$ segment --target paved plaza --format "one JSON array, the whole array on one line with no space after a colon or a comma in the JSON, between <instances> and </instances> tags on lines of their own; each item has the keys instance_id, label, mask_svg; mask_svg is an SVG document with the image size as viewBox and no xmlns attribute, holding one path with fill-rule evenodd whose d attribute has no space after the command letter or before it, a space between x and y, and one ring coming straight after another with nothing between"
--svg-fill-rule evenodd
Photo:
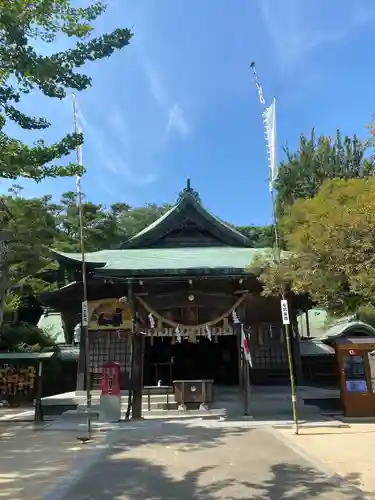
<instances>
[{"instance_id":1,"label":"paved plaza","mask_svg":"<svg viewBox=\"0 0 375 500\"><path fill-rule=\"evenodd\" d=\"M266 427L230 428L198 424L193 426L174 422L114 433L113 444L103 452L98 462L87 471L68 495L69 500L196 500L232 499L241 500L278 500L282 499L297 500L315 499L320 500L346 499L359 500L367 497L344 482L340 484L330 481L326 474L293 450L277 437L278 432Z\"/></svg>"},{"instance_id":2,"label":"paved plaza","mask_svg":"<svg viewBox=\"0 0 375 500\"><path fill-rule=\"evenodd\" d=\"M56 492L56 487L60 484L66 486L68 479L72 478L72 467L89 456L100 451L105 435L97 435L94 445L82 445L77 439L77 433L71 432L54 432L46 431L39 427L35 428L32 423L20 422L8 422L2 421L0 425L0 500L41 500L45 497L48 498L49 492ZM58 500L58 498L49 497L53 500Z\"/></svg>"},{"instance_id":3,"label":"paved plaza","mask_svg":"<svg viewBox=\"0 0 375 500\"><path fill-rule=\"evenodd\" d=\"M129 423L120 430L96 433L93 443L82 445L77 439L77 433L69 431L35 430L29 427L13 425L0 435L0 500L106 500L218 500L310 500L349 500L375 499L375 494L366 494L353 487L346 481L337 481L330 471L304 456L303 448L293 449L294 445L284 431L275 430L271 427L237 424L227 425L212 421L174 422L157 422ZM348 479L353 479L348 473Z\"/></svg>"}]
</instances>

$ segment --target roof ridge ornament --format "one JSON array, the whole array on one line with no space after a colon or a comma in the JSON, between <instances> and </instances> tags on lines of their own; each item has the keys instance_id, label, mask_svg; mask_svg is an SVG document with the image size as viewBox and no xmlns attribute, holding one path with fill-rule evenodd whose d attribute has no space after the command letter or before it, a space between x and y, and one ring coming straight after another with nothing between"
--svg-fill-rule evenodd
<instances>
[{"instance_id":1,"label":"roof ridge ornament","mask_svg":"<svg viewBox=\"0 0 375 500\"><path fill-rule=\"evenodd\" d=\"M188 196L191 196L196 201L201 204L201 199L199 193L192 188L191 185L191 179L187 177L186 187L182 190L180 191L178 196L177 199L177 204L181 202L182 200Z\"/></svg>"}]
</instances>

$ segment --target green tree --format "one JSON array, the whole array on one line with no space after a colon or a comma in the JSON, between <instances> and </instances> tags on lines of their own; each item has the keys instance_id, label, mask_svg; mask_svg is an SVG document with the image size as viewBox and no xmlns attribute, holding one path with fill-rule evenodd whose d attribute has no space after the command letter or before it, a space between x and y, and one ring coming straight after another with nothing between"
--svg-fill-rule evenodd
<instances>
[{"instance_id":1,"label":"green tree","mask_svg":"<svg viewBox=\"0 0 375 500\"><path fill-rule=\"evenodd\" d=\"M22 112L19 106L22 96L39 89L46 97L64 99L67 90L80 91L91 87L91 78L80 71L85 63L109 57L115 51L127 46L133 34L127 29L117 29L111 33L96 37L92 37L93 28L92 23L105 12L107 3L94 2L86 8L74 7L72 0L2 0L0 12L0 177L14 179L18 177L27 177L39 181L46 177L68 176L82 170L76 164L56 165L55 161L69 155L83 139L82 134L68 134L55 144L48 145L41 139L31 146L8 134L5 127L8 121L14 122L24 130L44 130L52 125L44 118L29 116ZM76 42L71 48L46 56L38 49L42 44L52 45L58 38Z\"/></svg>"},{"instance_id":2,"label":"green tree","mask_svg":"<svg viewBox=\"0 0 375 500\"><path fill-rule=\"evenodd\" d=\"M375 201L373 194L375 189L375 178L371 177L364 179L337 180L325 181L315 197L295 202L281 221L290 253L285 255L280 266L272 265L263 266L260 278L265 285L265 294L274 293L281 282L288 282L295 293L308 293L314 301L334 314L338 314L361 311L366 315L375 308L375 268L374 264L375 246L375 227L374 223Z\"/></svg>"},{"instance_id":3,"label":"green tree","mask_svg":"<svg viewBox=\"0 0 375 500\"><path fill-rule=\"evenodd\" d=\"M119 228L123 236L122 241L129 239L154 222L172 208L172 205L166 204L158 205L154 203L148 203L143 206L131 208L130 206L128 210L124 210L117 216Z\"/></svg>"},{"instance_id":4,"label":"green tree","mask_svg":"<svg viewBox=\"0 0 375 500\"><path fill-rule=\"evenodd\" d=\"M84 224L84 239L85 251L90 252L105 249L113 248L119 243L120 235L120 231L118 228L116 216L111 211L107 211L104 206L92 203L84 199L82 205ZM75 193L71 192L67 192L62 195L56 219L58 230L55 246L59 250L71 252L80 252L80 223L78 210Z\"/></svg>"},{"instance_id":5,"label":"green tree","mask_svg":"<svg viewBox=\"0 0 375 500\"><path fill-rule=\"evenodd\" d=\"M50 255L50 250L57 236L56 217L57 206L51 202L51 196L29 199L22 197L22 188L14 185L9 191L9 195L3 198L6 208L0 211L0 227L5 227L9 236L9 256L8 260L9 270L9 287L13 292L17 289L18 294L29 293L36 294L51 289L54 285L44 279L45 271L53 266Z\"/></svg>"},{"instance_id":6,"label":"green tree","mask_svg":"<svg viewBox=\"0 0 375 500\"><path fill-rule=\"evenodd\" d=\"M316 138L314 129L309 138L301 135L299 147L296 151L292 152L285 147L286 160L281 163L276 184L277 196L277 211L280 216L297 200L315 197L324 180L337 178L341 179L362 178L375 174L375 167L373 160L365 155L371 143L360 141L354 134L353 138L345 136L343 140L338 129L334 141L329 137L323 136Z\"/></svg>"},{"instance_id":7,"label":"green tree","mask_svg":"<svg viewBox=\"0 0 375 500\"><path fill-rule=\"evenodd\" d=\"M261 226L256 226L252 225L250 226L243 226L235 227L238 231L249 239L253 248L272 248L274 244L275 236L274 227L273 225Z\"/></svg>"}]
</instances>

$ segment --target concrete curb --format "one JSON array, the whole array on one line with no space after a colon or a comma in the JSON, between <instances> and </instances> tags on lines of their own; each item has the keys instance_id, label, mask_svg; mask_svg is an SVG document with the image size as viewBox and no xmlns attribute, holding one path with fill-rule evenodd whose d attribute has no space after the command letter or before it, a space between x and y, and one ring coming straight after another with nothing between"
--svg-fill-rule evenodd
<instances>
[{"instance_id":1,"label":"concrete curb","mask_svg":"<svg viewBox=\"0 0 375 500\"><path fill-rule=\"evenodd\" d=\"M368 498L365 493L365 492L340 475L326 464L297 444L287 438L275 428L269 428L268 431L277 439L293 451L311 464L316 469L326 476L328 482L333 486L340 488L345 488L345 493L349 493L357 500L365 500Z\"/></svg>"},{"instance_id":2,"label":"concrete curb","mask_svg":"<svg viewBox=\"0 0 375 500\"><path fill-rule=\"evenodd\" d=\"M103 443L97 444L86 444L91 447L88 450L84 452L84 456L78 457L70 466L70 472L55 485L48 493L43 496L41 500L64 500L65 498L69 498L70 494L74 488L93 466L97 464L100 460L110 448L113 443L114 435L109 433Z\"/></svg>"}]
</instances>

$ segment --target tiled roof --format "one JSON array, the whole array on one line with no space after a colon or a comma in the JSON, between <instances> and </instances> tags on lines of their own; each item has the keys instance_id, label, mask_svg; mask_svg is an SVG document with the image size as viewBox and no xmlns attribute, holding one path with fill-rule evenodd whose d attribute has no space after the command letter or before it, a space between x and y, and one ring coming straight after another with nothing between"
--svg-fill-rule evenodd
<instances>
[{"instance_id":1,"label":"tiled roof","mask_svg":"<svg viewBox=\"0 0 375 500\"><path fill-rule=\"evenodd\" d=\"M349 337L353 333L359 334L363 334L365 336L371 336L375 337L375 329L370 325L361 321L349 321L344 323L339 323L335 325L328 329L320 339L324 341L328 340L332 341L344 335Z\"/></svg>"},{"instance_id":2,"label":"tiled roof","mask_svg":"<svg viewBox=\"0 0 375 500\"><path fill-rule=\"evenodd\" d=\"M313 308L308 311L310 337L319 338L326 335L326 333L330 328L334 327L351 322L355 319L355 315L350 315L343 317L333 319L326 310L319 308ZM299 332L302 337L307 337L307 327L306 322L305 313L304 313L297 317Z\"/></svg>"},{"instance_id":3,"label":"tiled roof","mask_svg":"<svg viewBox=\"0 0 375 500\"><path fill-rule=\"evenodd\" d=\"M333 348L325 344L321 341L316 339L304 339L300 341L300 352L301 356L306 357L312 357L326 355L334 355L335 352Z\"/></svg>"},{"instance_id":4,"label":"tiled roof","mask_svg":"<svg viewBox=\"0 0 375 500\"><path fill-rule=\"evenodd\" d=\"M69 345L71 346L60 346L57 355L60 360L65 361L78 361L79 355L79 346L75 346Z\"/></svg>"},{"instance_id":5,"label":"tiled roof","mask_svg":"<svg viewBox=\"0 0 375 500\"><path fill-rule=\"evenodd\" d=\"M53 311L45 311L40 318L37 325L40 329L44 331L54 340L55 344L60 345L65 344L65 338L61 315L59 312ZM80 327L78 324L75 328L75 336L77 340L79 337L79 333Z\"/></svg>"},{"instance_id":6,"label":"tiled roof","mask_svg":"<svg viewBox=\"0 0 375 500\"><path fill-rule=\"evenodd\" d=\"M37 326L52 338L56 344L61 344L65 342L64 332L62 323L61 314L58 312L53 311L51 312L47 312L43 313L38 322Z\"/></svg>"},{"instance_id":7,"label":"tiled roof","mask_svg":"<svg viewBox=\"0 0 375 500\"><path fill-rule=\"evenodd\" d=\"M123 244L123 248L147 248L164 236L171 230L179 228L181 223L186 217L191 218L197 218L204 227L223 243L230 245L243 247L249 246L248 238L213 214L203 206L201 202L193 196L191 190L187 189L178 203L158 219Z\"/></svg>"},{"instance_id":8,"label":"tiled roof","mask_svg":"<svg viewBox=\"0 0 375 500\"><path fill-rule=\"evenodd\" d=\"M222 247L206 247L200 248L194 247L180 248L137 249L105 250L86 254L86 262L98 270L100 274L109 274L114 271L133 271L151 272L167 270L173 273L182 270L204 269L208 270L223 269L242 272L246 272L257 257L271 258L273 249L264 249L229 247ZM56 252L59 257L73 261L81 262L81 254Z\"/></svg>"}]
</instances>

